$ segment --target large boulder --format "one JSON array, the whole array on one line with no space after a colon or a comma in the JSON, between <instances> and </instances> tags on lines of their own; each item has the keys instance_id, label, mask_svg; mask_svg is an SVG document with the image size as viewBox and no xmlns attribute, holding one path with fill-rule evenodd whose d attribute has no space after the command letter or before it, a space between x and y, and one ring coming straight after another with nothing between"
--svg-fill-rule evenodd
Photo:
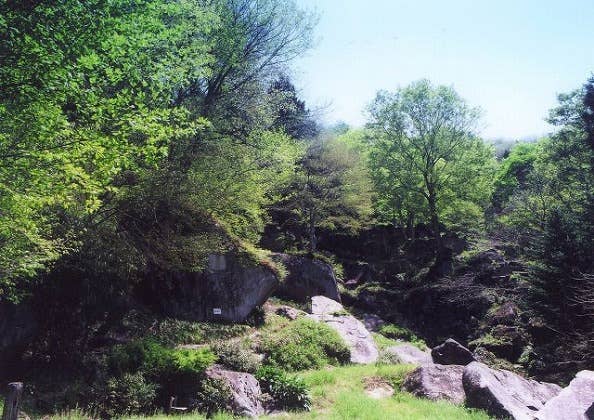
<instances>
[{"instance_id":1,"label":"large boulder","mask_svg":"<svg viewBox=\"0 0 594 420\"><path fill-rule=\"evenodd\" d=\"M341 304L326 297L322 296L315 296L311 298L311 313L310 317L320 322L324 322L338 332L348 346L351 352L351 363L368 364L376 362L379 356L379 353L372 336L363 323L345 311Z\"/></svg>"},{"instance_id":2,"label":"large boulder","mask_svg":"<svg viewBox=\"0 0 594 420\"><path fill-rule=\"evenodd\" d=\"M568 386L561 391L558 395L548 401L542 409L537 413L536 418L540 420L555 420L559 419L570 420L594 420L594 371L589 371L585 370L578 373Z\"/></svg>"},{"instance_id":3,"label":"large boulder","mask_svg":"<svg viewBox=\"0 0 594 420\"><path fill-rule=\"evenodd\" d=\"M233 253L209 255L206 269L201 272L160 272L150 281L149 289L144 291L144 299L150 303L158 306L161 311L171 316L202 321L244 322L254 309L263 304L279 285L279 280L273 271L269 268Z\"/></svg>"},{"instance_id":4,"label":"large boulder","mask_svg":"<svg viewBox=\"0 0 594 420\"><path fill-rule=\"evenodd\" d=\"M402 363L424 365L433 364L432 358L429 352L421 350L417 347L407 343L404 343L400 345L391 346L385 349L384 348L384 352L394 356Z\"/></svg>"},{"instance_id":5,"label":"large boulder","mask_svg":"<svg viewBox=\"0 0 594 420\"><path fill-rule=\"evenodd\" d=\"M466 365L474 361L475 359L469 350L456 341L450 338L440 345L431 350L431 355L435 363L445 365Z\"/></svg>"},{"instance_id":6,"label":"large boulder","mask_svg":"<svg viewBox=\"0 0 594 420\"><path fill-rule=\"evenodd\" d=\"M330 299L340 302L341 300L333 268L329 264L319 260L313 259L303 256L298 256L278 253L273 255L274 260L283 264L287 271L287 275L275 294L300 302L307 302L313 296L324 296Z\"/></svg>"},{"instance_id":7,"label":"large boulder","mask_svg":"<svg viewBox=\"0 0 594 420\"><path fill-rule=\"evenodd\" d=\"M262 392L258 381L253 375L246 373L226 370L218 365L213 365L206 370L206 376L211 379L221 380L229 387L232 397L229 406L235 415L241 416L256 417L265 414L265 410L262 404Z\"/></svg>"},{"instance_id":8,"label":"large boulder","mask_svg":"<svg viewBox=\"0 0 594 420\"><path fill-rule=\"evenodd\" d=\"M462 379L464 367L456 365L426 365L417 368L406 377L404 382L402 388L416 396L426 398L433 400L446 400L456 404L462 404L465 400L465 393L462 383Z\"/></svg>"},{"instance_id":9,"label":"large boulder","mask_svg":"<svg viewBox=\"0 0 594 420\"><path fill-rule=\"evenodd\" d=\"M483 409L496 418L512 418L518 420L533 420L538 410L542 409L547 401L559 394L561 388L555 384L541 383L527 379L509 371L492 369L479 362L472 362L464 368L462 379L464 390L466 394L466 405L474 408Z\"/></svg>"}]
</instances>

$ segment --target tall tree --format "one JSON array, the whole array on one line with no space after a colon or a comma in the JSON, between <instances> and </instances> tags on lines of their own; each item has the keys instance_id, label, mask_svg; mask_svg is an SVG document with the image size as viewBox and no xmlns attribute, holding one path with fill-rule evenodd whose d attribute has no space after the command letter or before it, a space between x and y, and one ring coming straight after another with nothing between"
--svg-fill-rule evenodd
<instances>
[{"instance_id":1,"label":"tall tree","mask_svg":"<svg viewBox=\"0 0 594 420\"><path fill-rule=\"evenodd\" d=\"M421 80L391 93L383 91L379 92L369 108L370 120L368 124L376 157L374 178L386 204L393 206L399 217L414 218L427 214L433 233L438 256L442 250L441 229L442 219L459 220L461 211L473 216L480 216L480 207L485 205L491 192L490 175L493 168L493 153L474 133L480 110L471 107L450 87L432 85L428 80Z\"/></svg>"}]
</instances>

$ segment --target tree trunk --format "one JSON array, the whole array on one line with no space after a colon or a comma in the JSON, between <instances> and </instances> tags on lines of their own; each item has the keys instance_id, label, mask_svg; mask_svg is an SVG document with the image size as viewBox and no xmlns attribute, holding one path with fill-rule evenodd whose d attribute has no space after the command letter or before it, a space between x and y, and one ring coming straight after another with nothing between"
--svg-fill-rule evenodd
<instances>
[{"instance_id":1,"label":"tree trunk","mask_svg":"<svg viewBox=\"0 0 594 420\"><path fill-rule=\"evenodd\" d=\"M20 382L8 383L8 390L5 401L3 413L2 420L17 420L18 417L21 400L23 389L23 384Z\"/></svg>"},{"instance_id":2,"label":"tree trunk","mask_svg":"<svg viewBox=\"0 0 594 420\"><path fill-rule=\"evenodd\" d=\"M310 251L312 254L316 252L317 246L317 240L315 228L315 212L311 209L310 208L309 215L309 231L310 247Z\"/></svg>"},{"instance_id":3,"label":"tree trunk","mask_svg":"<svg viewBox=\"0 0 594 420\"><path fill-rule=\"evenodd\" d=\"M433 186L428 185L428 202L430 213L431 223L431 227L434 235L435 245L435 249L437 258L441 257L443 245L440 230L440 225L439 218L437 210L437 199L435 191Z\"/></svg>"}]
</instances>

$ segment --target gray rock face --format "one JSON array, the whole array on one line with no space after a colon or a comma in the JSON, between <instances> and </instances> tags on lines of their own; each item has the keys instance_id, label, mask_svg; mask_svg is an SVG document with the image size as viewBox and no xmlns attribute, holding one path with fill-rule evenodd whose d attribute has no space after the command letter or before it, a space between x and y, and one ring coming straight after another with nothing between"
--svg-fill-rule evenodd
<instances>
[{"instance_id":1,"label":"gray rock face","mask_svg":"<svg viewBox=\"0 0 594 420\"><path fill-rule=\"evenodd\" d=\"M367 329L374 332L378 331L382 326L386 324L386 323L383 319L378 316L374 314L369 314L367 313L362 315L362 321Z\"/></svg>"},{"instance_id":2,"label":"gray rock face","mask_svg":"<svg viewBox=\"0 0 594 420\"><path fill-rule=\"evenodd\" d=\"M286 268L288 272L287 276L279 287L276 293L282 296L301 302L306 302L313 296L325 296L340 303L341 300L334 271L330 265L321 261L301 256L297 256L285 254L274 254L273 259L282 263Z\"/></svg>"},{"instance_id":3,"label":"gray rock face","mask_svg":"<svg viewBox=\"0 0 594 420\"><path fill-rule=\"evenodd\" d=\"M555 384L541 383L526 379L514 373L503 370L494 370L479 362L472 362L464 368L462 379L464 390L466 394L466 405L475 408L484 409L491 415L498 418L512 418L518 420L533 420L538 410L542 409L547 401L559 394L561 388Z\"/></svg>"},{"instance_id":4,"label":"gray rock face","mask_svg":"<svg viewBox=\"0 0 594 420\"><path fill-rule=\"evenodd\" d=\"M432 358L429 352L423 351L416 347L410 344L403 344L389 347L384 350L387 353L389 353L395 356L399 359L401 363L424 365L433 364Z\"/></svg>"},{"instance_id":5,"label":"gray rock face","mask_svg":"<svg viewBox=\"0 0 594 420\"><path fill-rule=\"evenodd\" d=\"M311 298L312 306L312 313L310 317L320 322L324 322L337 331L351 350L351 362L361 364L369 364L377 361L379 354L373 338L362 322L346 312L341 304L323 296L315 296Z\"/></svg>"},{"instance_id":6,"label":"gray rock face","mask_svg":"<svg viewBox=\"0 0 594 420\"><path fill-rule=\"evenodd\" d=\"M280 283L274 273L266 267L238 259L233 253L227 254L214 254L209 256L207 269L198 273L182 272L168 273L166 278L156 279L152 283L153 289L150 294L154 297L163 312L176 317L198 320L238 322L243 322L254 309L264 303Z\"/></svg>"},{"instance_id":7,"label":"gray rock face","mask_svg":"<svg viewBox=\"0 0 594 420\"><path fill-rule=\"evenodd\" d=\"M411 393L416 396L426 398L433 400L446 400L456 404L462 404L465 400L465 394L462 382L464 367L456 365L426 365L418 368L409 374L406 378L403 384L403 389Z\"/></svg>"},{"instance_id":8,"label":"gray rock face","mask_svg":"<svg viewBox=\"0 0 594 420\"><path fill-rule=\"evenodd\" d=\"M259 383L253 375L247 373L230 371L224 369L218 365L210 366L206 371L207 378L223 380L229 386L232 395L232 399L229 404L234 414L241 416L257 417L265 413L261 400L262 394Z\"/></svg>"},{"instance_id":9,"label":"gray rock face","mask_svg":"<svg viewBox=\"0 0 594 420\"><path fill-rule=\"evenodd\" d=\"M474 361L475 359L469 350L456 341L450 338L440 345L432 349L431 354L434 362L438 364L447 365L466 365Z\"/></svg>"},{"instance_id":10,"label":"gray rock face","mask_svg":"<svg viewBox=\"0 0 594 420\"><path fill-rule=\"evenodd\" d=\"M589 371L585 370L578 373L568 386L561 391L557 396L549 400L541 410L537 413L536 418L540 420L555 420L559 419L570 420L590 420L594 419L594 371Z\"/></svg>"}]
</instances>

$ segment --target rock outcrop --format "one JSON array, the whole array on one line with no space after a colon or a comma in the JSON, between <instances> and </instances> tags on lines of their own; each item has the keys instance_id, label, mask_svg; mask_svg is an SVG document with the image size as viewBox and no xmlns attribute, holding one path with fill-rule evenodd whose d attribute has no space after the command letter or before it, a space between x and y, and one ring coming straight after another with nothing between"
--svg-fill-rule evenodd
<instances>
[{"instance_id":1,"label":"rock outcrop","mask_svg":"<svg viewBox=\"0 0 594 420\"><path fill-rule=\"evenodd\" d=\"M431 354L434 363L445 365L466 365L474 361L475 359L469 350L456 341L450 338L440 345L432 349Z\"/></svg>"},{"instance_id":2,"label":"rock outcrop","mask_svg":"<svg viewBox=\"0 0 594 420\"><path fill-rule=\"evenodd\" d=\"M305 257L279 253L273 255L273 259L278 262L282 263L288 272L286 277L275 293L281 296L286 297L299 302L306 302L313 296L324 296L330 299L340 302L341 300L334 271L330 265L322 261Z\"/></svg>"},{"instance_id":3,"label":"rock outcrop","mask_svg":"<svg viewBox=\"0 0 594 420\"><path fill-rule=\"evenodd\" d=\"M402 388L416 396L426 398L433 400L446 400L456 404L462 404L465 400L465 394L462 382L464 367L456 365L439 365L434 364L419 367L408 375L403 384Z\"/></svg>"},{"instance_id":4,"label":"rock outcrop","mask_svg":"<svg viewBox=\"0 0 594 420\"><path fill-rule=\"evenodd\" d=\"M257 417L266 413L261 401L262 397L261 388L256 378L251 374L226 370L218 365L213 365L206 370L206 375L208 378L222 380L227 384L231 392L232 398L229 404L231 409L235 415L242 416Z\"/></svg>"},{"instance_id":5,"label":"rock outcrop","mask_svg":"<svg viewBox=\"0 0 594 420\"><path fill-rule=\"evenodd\" d=\"M143 293L163 312L171 316L202 321L243 322L252 312L255 308L261 306L279 285L278 279L273 271L268 268L231 253L209 255L207 268L201 272L169 272L162 274L162 278L157 277L151 282L150 289Z\"/></svg>"},{"instance_id":6,"label":"rock outcrop","mask_svg":"<svg viewBox=\"0 0 594 420\"><path fill-rule=\"evenodd\" d=\"M568 386L561 391L558 395L546 402L545 406L536 415L537 420L555 420L559 419L570 420L594 420L594 371L589 371L585 370L578 373Z\"/></svg>"},{"instance_id":7,"label":"rock outcrop","mask_svg":"<svg viewBox=\"0 0 594 420\"><path fill-rule=\"evenodd\" d=\"M429 352L423 351L411 344L405 343L400 345L390 346L383 351L390 354L394 356L402 363L415 364L422 365L433 364L432 358Z\"/></svg>"},{"instance_id":8,"label":"rock outcrop","mask_svg":"<svg viewBox=\"0 0 594 420\"><path fill-rule=\"evenodd\" d=\"M497 418L512 418L516 420L533 420L538 410L542 409L547 401L559 394L561 388L555 384L541 383L526 379L514 373L503 370L494 370L479 362L472 362L464 368L462 382L466 397L466 406L482 409Z\"/></svg>"},{"instance_id":9,"label":"rock outcrop","mask_svg":"<svg viewBox=\"0 0 594 420\"><path fill-rule=\"evenodd\" d=\"M311 313L310 317L320 322L324 322L338 332L350 349L351 353L351 362L361 364L369 364L377 361L379 354L373 338L370 333L361 322L344 310L343 306L339 303L324 296L315 296L311 298Z\"/></svg>"}]
</instances>

